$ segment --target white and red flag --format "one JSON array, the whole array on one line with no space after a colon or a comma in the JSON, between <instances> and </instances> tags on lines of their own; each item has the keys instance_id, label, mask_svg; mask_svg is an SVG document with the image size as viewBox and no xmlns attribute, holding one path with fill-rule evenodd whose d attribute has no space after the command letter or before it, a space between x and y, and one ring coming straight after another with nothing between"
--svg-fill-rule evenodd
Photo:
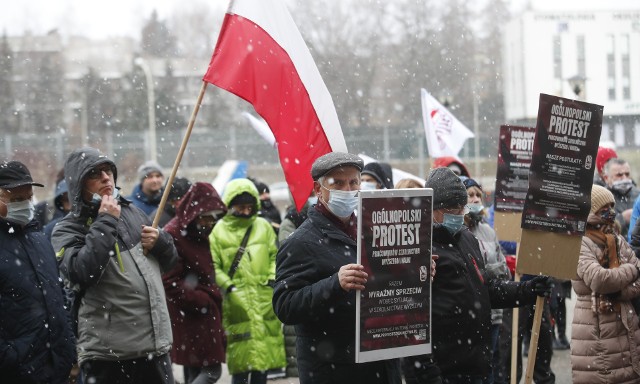
<instances>
[{"instance_id":1,"label":"white and red flag","mask_svg":"<svg viewBox=\"0 0 640 384\"><path fill-rule=\"evenodd\" d=\"M452 156L457 157L466 140L475 137L473 133L459 121L442 105L424 89L421 89L421 94L423 118L426 136L427 145L430 157L435 158L447 156Z\"/></svg>"},{"instance_id":2,"label":"white and red flag","mask_svg":"<svg viewBox=\"0 0 640 384\"><path fill-rule=\"evenodd\" d=\"M305 43L283 1L273 0L231 0L208 70L203 80L235 94L251 103L258 114L263 117L275 136L280 160L288 184L298 210L303 207L312 189L313 182L310 175L311 166L316 158L333 151L348 152L332 99Z\"/></svg>"}]
</instances>

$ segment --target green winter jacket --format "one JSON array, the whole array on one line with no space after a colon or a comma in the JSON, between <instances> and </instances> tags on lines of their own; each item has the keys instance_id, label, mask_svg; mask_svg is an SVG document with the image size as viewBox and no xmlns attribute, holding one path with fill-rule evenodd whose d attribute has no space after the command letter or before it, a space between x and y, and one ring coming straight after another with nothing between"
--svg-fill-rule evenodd
<instances>
[{"instance_id":1,"label":"green winter jacket","mask_svg":"<svg viewBox=\"0 0 640 384\"><path fill-rule=\"evenodd\" d=\"M280 368L286 365L284 341L280 322L275 315L272 306L273 287L269 284L275 280L276 236L270 224L265 220L254 215L250 218L240 218L227 214L214 228L210 236L211 251L215 268L216 282L222 291L226 293L223 302L223 323L227 336L227 361L229 372L233 374L254 370L263 371L274 368ZM249 192L259 202L258 193L253 183L247 179L237 179L230 182L225 189L223 200L227 206L234 197L244 192ZM229 270L247 229L252 224L252 230L245 251L233 278L229 278ZM228 292L231 285L235 286L235 290Z\"/></svg>"}]
</instances>

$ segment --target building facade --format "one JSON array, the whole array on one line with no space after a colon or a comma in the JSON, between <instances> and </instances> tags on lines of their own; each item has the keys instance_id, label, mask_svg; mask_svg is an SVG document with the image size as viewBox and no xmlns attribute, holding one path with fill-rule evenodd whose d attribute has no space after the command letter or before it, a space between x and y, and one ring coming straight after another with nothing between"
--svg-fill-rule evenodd
<instances>
[{"instance_id":1,"label":"building facade","mask_svg":"<svg viewBox=\"0 0 640 384\"><path fill-rule=\"evenodd\" d=\"M618 148L640 146L640 4L637 11L543 11L527 10L509 22L505 31L503 57L505 114L508 121L517 124L535 125L540 93L581 100L605 106L601 141L612 141Z\"/></svg>"}]
</instances>

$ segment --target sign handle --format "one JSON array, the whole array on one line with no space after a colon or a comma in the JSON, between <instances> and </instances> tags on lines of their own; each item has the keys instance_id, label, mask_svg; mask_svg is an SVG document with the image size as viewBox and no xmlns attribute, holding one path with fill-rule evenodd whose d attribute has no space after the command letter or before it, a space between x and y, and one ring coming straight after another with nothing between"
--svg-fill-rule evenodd
<instances>
[{"instance_id":1,"label":"sign handle","mask_svg":"<svg viewBox=\"0 0 640 384\"><path fill-rule=\"evenodd\" d=\"M535 309L534 319L531 332L531 338L529 348L528 360L526 373L525 378L525 384L531 384L533 377L533 371L535 363L536 357L539 334L542 317L545 298L538 296L536 300Z\"/></svg>"}]
</instances>

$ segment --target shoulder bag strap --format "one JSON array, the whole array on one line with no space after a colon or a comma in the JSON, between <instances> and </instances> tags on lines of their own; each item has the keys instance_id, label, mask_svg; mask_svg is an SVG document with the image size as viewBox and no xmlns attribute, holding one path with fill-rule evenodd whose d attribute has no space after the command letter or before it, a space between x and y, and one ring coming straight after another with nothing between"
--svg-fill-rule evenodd
<instances>
[{"instance_id":1,"label":"shoulder bag strap","mask_svg":"<svg viewBox=\"0 0 640 384\"><path fill-rule=\"evenodd\" d=\"M245 250L252 228L252 225L248 227L240 246L237 251L228 273L229 278L232 279L238 267Z\"/></svg>"}]
</instances>

